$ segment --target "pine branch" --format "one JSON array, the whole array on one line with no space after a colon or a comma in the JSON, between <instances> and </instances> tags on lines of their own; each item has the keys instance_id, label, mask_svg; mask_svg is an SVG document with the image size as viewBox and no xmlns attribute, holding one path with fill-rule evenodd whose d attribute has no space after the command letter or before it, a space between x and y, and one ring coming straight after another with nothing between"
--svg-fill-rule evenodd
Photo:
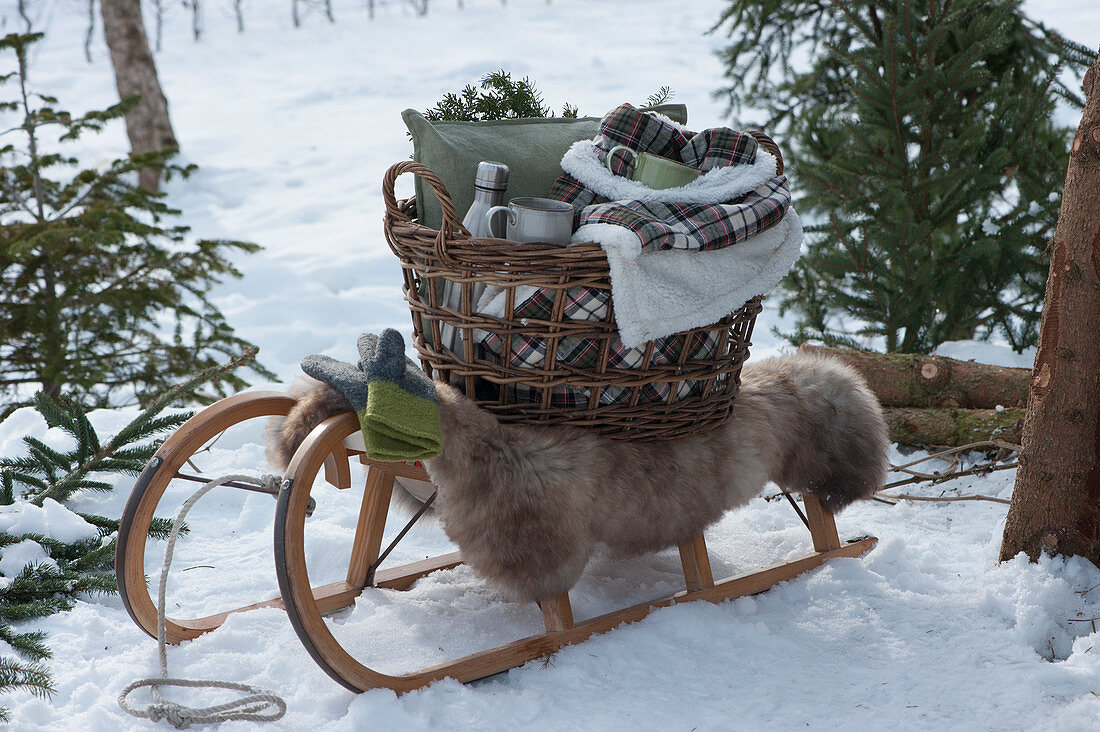
<instances>
[{"instance_id":1,"label":"pine branch","mask_svg":"<svg viewBox=\"0 0 1100 732\"><path fill-rule=\"evenodd\" d=\"M0 692L18 688L27 690L34 695L48 699L56 690L51 676L46 668L36 663L26 663L0 656ZM7 718L7 710L4 708L4 717Z\"/></svg>"}]
</instances>

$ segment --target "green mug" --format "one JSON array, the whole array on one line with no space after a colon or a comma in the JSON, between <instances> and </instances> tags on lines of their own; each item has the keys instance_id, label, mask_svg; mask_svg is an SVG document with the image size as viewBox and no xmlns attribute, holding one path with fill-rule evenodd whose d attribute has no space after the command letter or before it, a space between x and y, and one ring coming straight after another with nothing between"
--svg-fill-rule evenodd
<instances>
[{"instance_id":1,"label":"green mug","mask_svg":"<svg viewBox=\"0 0 1100 732\"><path fill-rule=\"evenodd\" d=\"M608 170L614 174L611 168L612 156L619 151L628 151L634 158L634 169L633 180L641 183L654 190L681 187L698 178L702 174L699 170L663 157L644 152L637 152L625 145L616 145L607 154L605 163Z\"/></svg>"}]
</instances>

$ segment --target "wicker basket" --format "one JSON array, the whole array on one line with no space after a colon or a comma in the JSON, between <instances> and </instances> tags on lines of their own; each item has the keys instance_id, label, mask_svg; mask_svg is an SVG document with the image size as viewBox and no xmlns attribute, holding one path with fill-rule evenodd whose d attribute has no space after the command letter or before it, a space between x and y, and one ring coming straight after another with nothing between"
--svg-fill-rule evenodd
<instances>
[{"instance_id":1,"label":"wicker basket","mask_svg":"<svg viewBox=\"0 0 1100 732\"><path fill-rule=\"evenodd\" d=\"M455 384L503 421L548 425L564 424L591 429L616 439L651 440L684 436L708 430L729 416L762 297L752 299L736 312L711 325L676 334L665 351L679 354L673 363L656 363L653 342L647 343L639 369L610 367L608 355L619 342L612 306L601 321L564 319L566 291L579 286L611 291L608 263L601 247L591 242L564 247L491 238L471 239L459 219L447 190L430 169L410 160L393 165L384 176L385 232L390 247L400 259L404 278L403 292L412 312L415 345L426 371L435 379ZM396 201L393 183L403 173L414 173L427 181L441 204L443 218L439 231L416 224L414 200ZM516 287L542 288L554 294L549 319L516 318ZM567 338L591 339L596 345L595 364L583 368L567 365L557 358L558 343ZM510 356L513 338L545 338L546 356L537 367L516 364ZM474 311L472 285L503 287L505 304L503 318ZM461 284L461 303L457 309L443 307L440 296L442 280ZM474 331L495 335L504 345L502 359L478 347ZM589 396L581 405L556 406L554 396L565 385ZM458 353L441 345L440 324L453 325L462 335ZM711 358L693 358L691 345L704 338L713 345ZM656 384L669 394L665 401L650 401ZM778 158L778 150L765 135L753 133ZM600 397L611 388L620 396L608 405ZM536 396L534 402L514 399L517 391Z\"/></svg>"}]
</instances>

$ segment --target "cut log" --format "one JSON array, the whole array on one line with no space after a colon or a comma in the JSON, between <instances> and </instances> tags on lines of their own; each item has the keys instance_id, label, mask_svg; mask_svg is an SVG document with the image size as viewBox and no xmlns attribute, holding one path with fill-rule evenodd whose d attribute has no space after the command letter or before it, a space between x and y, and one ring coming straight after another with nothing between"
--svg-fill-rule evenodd
<instances>
[{"instance_id":1,"label":"cut log","mask_svg":"<svg viewBox=\"0 0 1100 732\"><path fill-rule=\"evenodd\" d=\"M798 349L800 353L820 354L834 357L856 368L864 377L884 407L925 407L983 409L1025 407L1027 400L1031 372L1027 369L996 366L938 356L892 353L886 354L805 344Z\"/></svg>"},{"instance_id":2,"label":"cut log","mask_svg":"<svg viewBox=\"0 0 1100 732\"><path fill-rule=\"evenodd\" d=\"M1001 410L987 409L889 408L885 408L884 412L891 440L901 445L927 447L956 447L986 440L997 439L1019 445L1024 413L1023 408L1010 408Z\"/></svg>"}]
</instances>

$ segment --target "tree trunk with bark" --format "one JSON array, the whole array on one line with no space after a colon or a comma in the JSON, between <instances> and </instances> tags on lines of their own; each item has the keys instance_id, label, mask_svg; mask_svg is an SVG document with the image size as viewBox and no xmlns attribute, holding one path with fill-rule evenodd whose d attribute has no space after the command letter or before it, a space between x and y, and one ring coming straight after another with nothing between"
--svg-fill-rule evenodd
<instances>
[{"instance_id":1,"label":"tree trunk with bark","mask_svg":"<svg viewBox=\"0 0 1100 732\"><path fill-rule=\"evenodd\" d=\"M1023 408L1027 403L1030 374L1027 369L1003 367L936 356L901 353L877 353L821 346L804 345L799 348L800 352L834 357L852 366L861 373L884 407L932 407L978 409L992 409L998 406Z\"/></svg>"},{"instance_id":2,"label":"tree trunk with bark","mask_svg":"<svg viewBox=\"0 0 1100 732\"><path fill-rule=\"evenodd\" d=\"M1100 56L1084 77L1086 102L1080 125L1073 141L1059 217L1052 245L1039 345L1032 377L1019 467L1000 554L1002 562L1024 551L1033 561L1041 553L1083 556L1100 565Z\"/></svg>"},{"instance_id":3,"label":"tree trunk with bark","mask_svg":"<svg viewBox=\"0 0 1100 732\"><path fill-rule=\"evenodd\" d=\"M176 148L178 144L170 123L167 102L160 86L153 57L149 46L142 19L140 0L100 0L106 39L115 73L116 83L121 100L134 93L141 97L141 102L128 112L125 119L132 152L137 154ZM159 189L159 171L145 168L139 175L139 185L154 192Z\"/></svg>"}]
</instances>

